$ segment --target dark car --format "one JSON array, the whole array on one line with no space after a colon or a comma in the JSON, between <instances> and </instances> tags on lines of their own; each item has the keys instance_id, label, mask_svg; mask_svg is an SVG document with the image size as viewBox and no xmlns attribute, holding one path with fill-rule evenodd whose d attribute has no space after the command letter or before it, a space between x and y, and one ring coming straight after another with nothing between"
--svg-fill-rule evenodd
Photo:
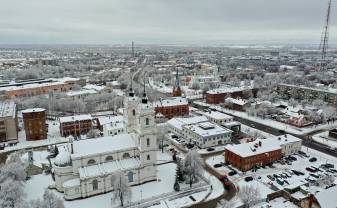
<instances>
[{"instance_id":1,"label":"dark car","mask_svg":"<svg viewBox=\"0 0 337 208\"><path fill-rule=\"evenodd\" d=\"M229 172L228 175L231 176L238 174L237 173L237 171L233 170Z\"/></svg>"},{"instance_id":2,"label":"dark car","mask_svg":"<svg viewBox=\"0 0 337 208\"><path fill-rule=\"evenodd\" d=\"M316 170L310 167L306 167L306 170L313 173L318 171L316 171Z\"/></svg>"},{"instance_id":3,"label":"dark car","mask_svg":"<svg viewBox=\"0 0 337 208\"><path fill-rule=\"evenodd\" d=\"M216 168L222 167L222 164L214 164L213 167Z\"/></svg>"},{"instance_id":4,"label":"dark car","mask_svg":"<svg viewBox=\"0 0 337 208\"><path fill-rule=\"evenodd\" d=\"M253 179L253 177L249 176L247 178L246 176L244 180L247 182L254 180Z\"/></svg>"},{"instance_id":5,"label":"dark car","mask_svg":"<svg viewBox=\"0 0 337 208\"><path fill-rule=\"evenodd\" d=\"M315 157L313 157L309 159L309 162L316 162L317 160L317 158Z\"/></svg>"},{"instance_id":6,"label":"dark car","mask_svg":"<svg viewBox=\"0 0 337 208\"><path fill-rule=\"evenodd\" d=\"M215 150L215 149L211 147L209 147L208 149L207 147L207 151L210 151L208 152L213 151Z\"/></svg>"},{"instance_id":7,"label":"dark car","mask_svg":"<svg viewBox=\"0 0 337 208\"><path fill-rule=\"evenodd\" d=\"M334 165L329 163L324 164L320 165L320 168L327 169L334 168Z\"/></svg>"}]
</instances>

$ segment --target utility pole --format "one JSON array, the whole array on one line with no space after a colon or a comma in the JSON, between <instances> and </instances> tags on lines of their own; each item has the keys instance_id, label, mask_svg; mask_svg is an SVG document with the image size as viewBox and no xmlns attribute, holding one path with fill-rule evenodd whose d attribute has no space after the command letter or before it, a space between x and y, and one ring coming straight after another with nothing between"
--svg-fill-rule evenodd
<instances>
[{"instance_id":1,"label":"utility pole","mask_svg":"<svg viewBox=\"0 0 337 208\"><path fill-rule=\"evenodd\" d=\"M135 56L134 45L134 41L132 41L132 58L136 57Z\"/></svg>"},{"instance_id":2,"label":"utility pole","mask_svg":"<svg viewBox=\"0 0 337 208\"><path fill-rule=\"evenodd\" d=\"M319 70L322 71L327 69L326 55L328 47L329 31L330 18L331 10L331 0L329 0L328 3L327 14L326 12L325 22L322 33L321 38L320 46L319 48L321 52L320 59L321 59L320 61Z\"/></svg>"}]
</instances>

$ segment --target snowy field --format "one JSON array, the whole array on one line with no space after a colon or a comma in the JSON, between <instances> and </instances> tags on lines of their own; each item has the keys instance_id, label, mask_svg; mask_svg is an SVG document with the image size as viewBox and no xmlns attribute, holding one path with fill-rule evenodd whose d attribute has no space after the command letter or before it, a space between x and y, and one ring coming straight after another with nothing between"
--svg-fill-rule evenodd
<instances>
[{"instance_id":1,"label":"snowy field","mask_svg":"<svg viewBox=\"0 0 337 208\"><path fill-rule=\"evenodd\" d=\"M238 171L238 174L233 176L229 176L230 180L237 186L252 185L257 186L259 189L261 194L261 198L266 198L267 195L275 191L280 190L286 188L290 188L299 186L307 183L308 182L304 179L308 177L310 173L304 168L312 166L318 167L322 164L329 163L334 164L336 170L337 164L337 158L333 157L317 151L304 147L302 147L302 151L307 153L310 157L308 158L298 155L294 155L297 159L297 161L293 161L291 165L283 165L279 163L274 163L275 168L268 167L259 169L255 172L249 171L245 173ZM276 174L286 173L292 177L284 179L290 184L285 183L281 185L275 181L271 180L266 176ZM219 164L224 162L224 158L221 154L217 156L211 157L206 161L212 168L214 164ZM227 174L231 169L226 166L222 166L218 168L213 168L217 171L222 174ZM302 176L297 176L293 174L288 173L292 170L297 170L302 172L305 174ZM322 190L323 188L314 186L310 186L308 190ZM254 179L253 181L247 182L243 179L248 176L252 176ZM309 162L309 158L314 157L318 158L316 162ZM336 183L337 174L334 174Z\"/></svg>"}]
</instances>

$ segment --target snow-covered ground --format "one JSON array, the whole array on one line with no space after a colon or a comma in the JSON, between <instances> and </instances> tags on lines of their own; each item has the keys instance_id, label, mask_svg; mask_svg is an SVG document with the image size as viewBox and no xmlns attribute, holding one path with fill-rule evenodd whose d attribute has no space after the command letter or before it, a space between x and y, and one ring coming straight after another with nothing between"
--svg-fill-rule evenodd
<instances>
[{"instance_id":1,"label":"snow-covered ground","mask_svg":"<svg viewBox=\"0 0 337 208\"><path fill-rule=\"evenodd\" d=\"M325 129L336 128L337 126L337 122L333 123L325 124L318 125L314 127L308 127L300 128L290 125L273 120L269 119L263 119L259 117L256 117L250 116L245 112L238 111L232 110L215 105L211 105L203 102L196 102L194 103L199 104L205 106L212 107L221 112L240 117L249 120L259 123L264 125L271 126L274 128L285 131L285 132L293 134L300 135L306 134L315 131Z\"/></svg>"},{"instance_id":2,"label":"snow-covered ground","mask_svg":"<svg viewBox=\"0 0 337 208\"><path fill-rule=\"evenodd\" d=\"M315 141L328 146L333 149L337 149L337 139L332 138L328 136L329 132L328 131L324 131L324 132L319 133L312 136L312 139L315 140Z\"/></svg>"}]
</instances>

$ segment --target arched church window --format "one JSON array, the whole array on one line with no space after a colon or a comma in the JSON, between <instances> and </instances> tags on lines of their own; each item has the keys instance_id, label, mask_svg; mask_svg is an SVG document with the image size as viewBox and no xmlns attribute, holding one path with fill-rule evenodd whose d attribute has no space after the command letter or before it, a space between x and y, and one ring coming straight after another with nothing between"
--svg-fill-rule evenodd
<instances>
[{"instance_id":1,"label":"arched church window","mask_svg":"<svg viewBox=\"0 0 337 208\"><path fill-rule=\"evenodd\" d=\"M90 159L87 163L88 165L92 165L96 163L97 162L93 159Z\"/></svg>"},{"instance_id":2,"label":"arched church window","mask_svg":"<svg viewBox=\"0 0 337 208\"><path fill-rule=\"evenodd\" d=\"M130 154L128 153L124 153L122 157L124 159L130 158Z\"/></svg>"},{"instance_id":3,"label":"arched church window","mask_svg":"<svg viewBox=\"0 0 337 208\"><path fill-rule=\"evenodd\" d=\"M146 125L149 125L149 118L146 118L145 121Z\"/></svg>"},{"instance_id":4,"label":"arched church window","mask_svg":"<svg viewBox=\"0 0 337 208\"><path fill-rule=\"evenodd\" d=\"M96 179L92 181L92 184L93 190L97 190L98 188L98 181Z\"/></svg>"},{"instance_id":5,"label":"arched church window","mask_svg":"<svg viewBox=\"0 0 337 208\"><path fill-rule=\"evenodd\" d=\"M107 156L105 159L105 161L112 161L113 159L113 157L111 156Z\"/></svg>"},{"instance_id":6,"label":"arched church window","mask_svg":"<svg viewBox=\"0 0 337 208\"><path fill-rule=\"evenodd\" d=\"M134 108L132 111L132 115L135 116L136 114L136 112Z\"/></svg>"},{"instance_id":7,"label":"arched church window","mask_svg":"<svg viewBox=\"0 0 337 208\"><path fill-rule=\"evenodd\" d=\"M128 174L128 179L129 183L132 182L133 182L133 172L129 171L131 172L128 172L127 176Z\"/></svg>"},{"instance_id":8,"label":"arched church window","mask_svg":"<svg viewBox=\"0 0 337 208\"><path fill-rule=\"evenodd\" d=\"M148 148L150 145L150 140L151 139L147 138L146 141Z\"/></svg>"}]
</instances>

